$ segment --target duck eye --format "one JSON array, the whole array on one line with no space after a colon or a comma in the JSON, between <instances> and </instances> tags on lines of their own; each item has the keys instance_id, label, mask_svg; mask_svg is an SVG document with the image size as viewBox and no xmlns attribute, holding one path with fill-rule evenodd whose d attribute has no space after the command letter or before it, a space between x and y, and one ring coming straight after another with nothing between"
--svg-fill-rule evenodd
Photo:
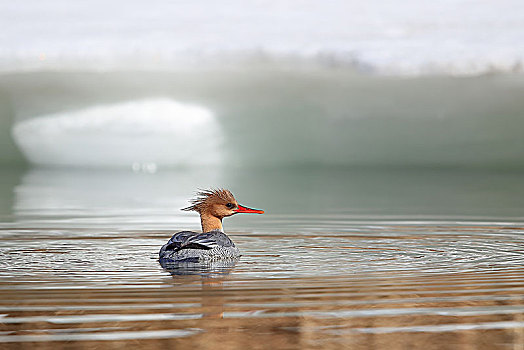
<instances>
[{"instance_id":1,"label":"duck eye","mask_svg":"<svg viewBox=\"0 0 524 350\"><path fill-rule=\"evenodd\" d=\"M231 209L235 206L231 203L227 203L226 206L228 209Z\"/></svg>"}]
</instances>

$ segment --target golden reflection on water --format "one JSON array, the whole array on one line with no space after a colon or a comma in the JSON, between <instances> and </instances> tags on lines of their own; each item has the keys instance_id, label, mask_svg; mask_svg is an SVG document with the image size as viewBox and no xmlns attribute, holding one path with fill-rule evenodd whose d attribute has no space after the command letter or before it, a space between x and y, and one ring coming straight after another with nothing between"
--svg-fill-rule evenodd
<instances>
[{"instance_id":1,"label":"golden reflection on water","mask_svg":"<svg viewBox=\"0 0 524 350\"><path fill-rule=\"evenodd\" d=\"M230 349L337 349L341 348L362 349L380 348L401 349L522 349L524 340L524 268L504 271L431 275L414 277L385 274L346 277L340 276L257 280L236 280L230 275L202 278L198 276L174 276L155 286L141 287L117 286L113 288L17 288L12 283L4 282L0 285L3 314L0 340L5 348L109 348L138 347L148 349L170 348L207 349L211 348Z\"/></svg>"}]
</instances>

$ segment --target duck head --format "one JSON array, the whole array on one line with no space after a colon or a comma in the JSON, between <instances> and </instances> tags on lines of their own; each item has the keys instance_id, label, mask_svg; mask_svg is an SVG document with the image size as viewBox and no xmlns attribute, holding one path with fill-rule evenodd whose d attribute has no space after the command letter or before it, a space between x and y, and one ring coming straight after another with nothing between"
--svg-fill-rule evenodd
<instances>
[{"instance_id":1,"label":"duck head","mask_svg":"<svg viewBox=\"0 0 524 350\"><path fill-rule=\"evenodd\" d=\"M217 229L223 231L222 222L222 218L230 216L240 213L247 213L264 214L263 210L250 208L239 204L232 193L226 189L213 189L209 190L203 190L197 193L197 197L191 200L192 205L181 210L187 211L195 211L200 214L202 227L203 232L207 232Z\"/></svg>"}]
</instances>

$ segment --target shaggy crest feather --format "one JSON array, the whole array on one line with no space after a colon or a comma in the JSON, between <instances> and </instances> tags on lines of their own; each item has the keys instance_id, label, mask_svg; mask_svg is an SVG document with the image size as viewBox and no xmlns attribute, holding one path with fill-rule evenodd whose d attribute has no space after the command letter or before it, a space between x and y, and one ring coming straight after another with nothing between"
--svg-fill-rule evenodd
<instances>
[{"instance_id":1,"label":"shaggy crest feather","mask_svg":"<svg viewBox=\"0 0 524 350\"><path fill-rule=\"evenodd\" d=\"M197 193L197 197L191 200L192 205L180 210L187 211L196 211L200 213L202 212L202 209L209 205L213 202L219 201L228 202L236 202L233 194L227 189L220 188L216 189L202 190Z\"/></svg>"}]
</instances>

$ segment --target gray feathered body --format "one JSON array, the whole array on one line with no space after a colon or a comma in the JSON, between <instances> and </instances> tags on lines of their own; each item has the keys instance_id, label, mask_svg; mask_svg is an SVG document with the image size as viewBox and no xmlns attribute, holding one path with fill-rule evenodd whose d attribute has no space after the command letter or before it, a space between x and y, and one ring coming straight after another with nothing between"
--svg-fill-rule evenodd
<instances>
[{"instance_id":1,"label":"gray feathered body","mask_svg":"<svg viewBox=\"0 0 524 350\"><path fill-rule=\"evenodd\" d=\"M198 233L190 231L184 231L174 234L168 242L160 249L159 254L160 260L168 260L178 262L209 262L227 259L236 259L240 257L240 253L238 249L232 241L226 234L219 230L215 230L205 233Z\"/></svg>"}]
</instances>

